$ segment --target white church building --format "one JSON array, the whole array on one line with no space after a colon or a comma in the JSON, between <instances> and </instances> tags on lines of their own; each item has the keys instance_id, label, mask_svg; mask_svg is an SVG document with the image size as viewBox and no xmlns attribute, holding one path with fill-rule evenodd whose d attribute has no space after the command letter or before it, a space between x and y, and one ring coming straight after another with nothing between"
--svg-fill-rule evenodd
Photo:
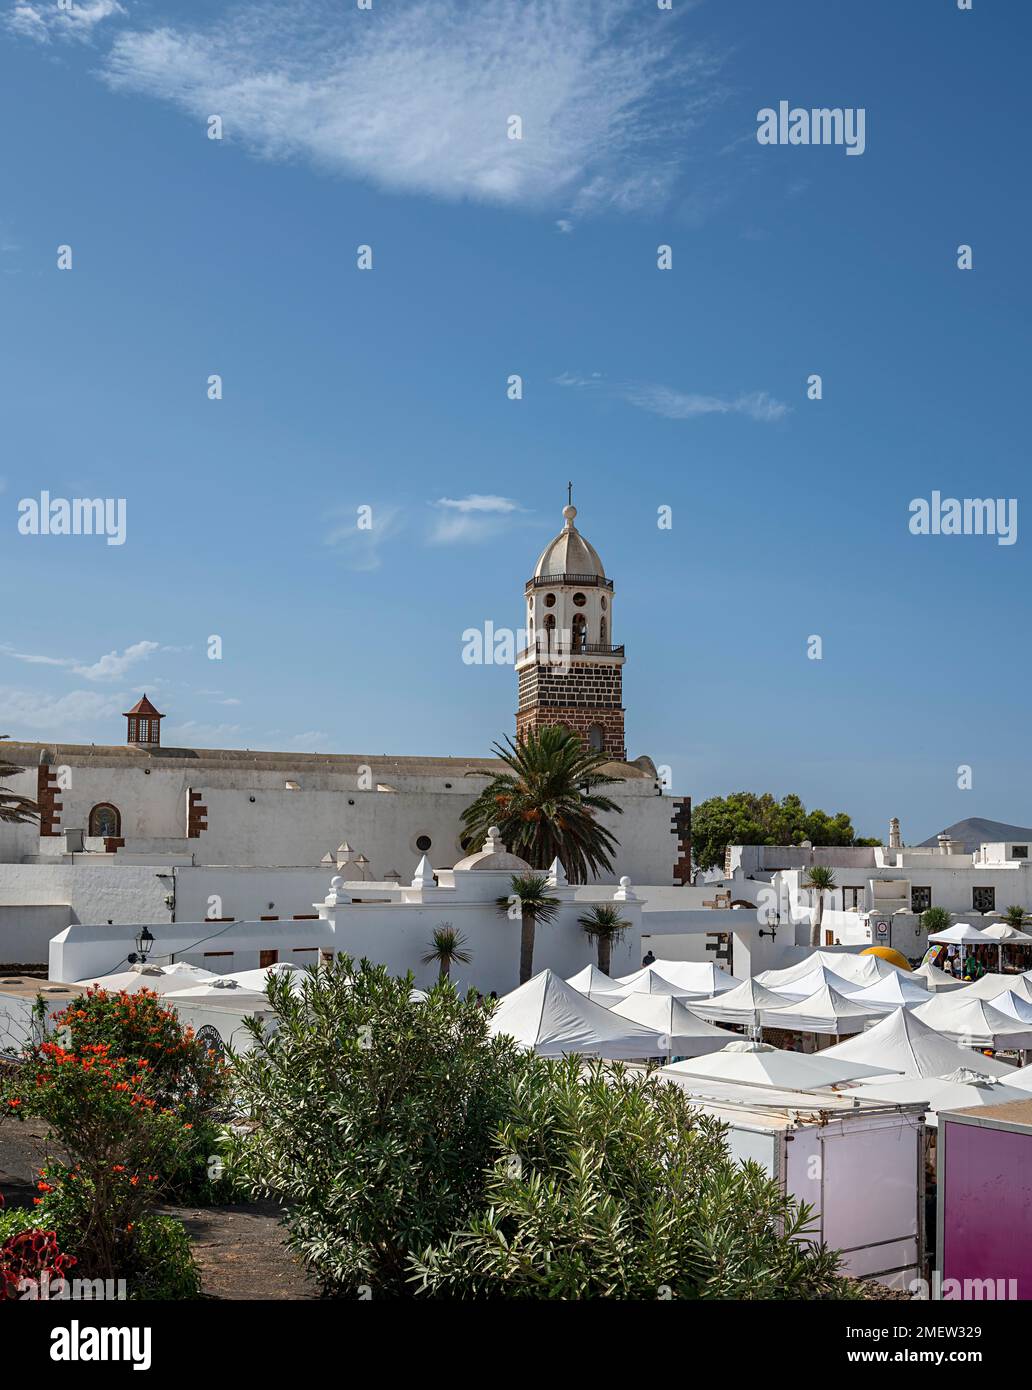
<instances>
[{"instance_id":1,"label":"white church building","mask_svg":"<svg viewBox=\"0 0 1032 1390\"><path fill-rule=\"evenodd\" d=\"M460 816L502 765L491 757L445 758L168 747L161 740L162 713L145 695L125 713L125 742L111 745L4 742L4 757L25 771L8 782L12 790L39 802L39 824L0 825L0 964L42 964L49 939L67 926L229 921L312 922L329 876L397 888L408 884L416 862L425 856L441 873L466 856ZM575 527L576 508L568 505L561 532L545 547L523 589L529 644L517 657L517 734L548 724L565 723L610 758L603 770L620 780L608 791L622 812L601 818L620 843L614 872L663 891L690 881L690 800L667 796L650 757L626 758L622 694L625 646L614 644L614 587L597 552Z\"/></svg>"}]
</instances>

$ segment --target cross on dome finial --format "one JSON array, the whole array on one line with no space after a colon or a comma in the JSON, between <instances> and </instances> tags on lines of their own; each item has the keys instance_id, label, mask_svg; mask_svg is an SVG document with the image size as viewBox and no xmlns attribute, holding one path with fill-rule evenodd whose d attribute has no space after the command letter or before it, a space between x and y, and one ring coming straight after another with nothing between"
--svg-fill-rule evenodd
<instances>
[{"instance_id":1,"label":"cross on dome finial","mask_svg":"<svg viewBox=\"0 0 1032 1390\"><path fill-rule=\"evenodd\" d=\"M563 515L566 522L567 529L571 529L575 518L577 514L577 510L572 503L572 480L568 484L568 501L567 505L563 510Z\"/></svg>"}]
</instances>

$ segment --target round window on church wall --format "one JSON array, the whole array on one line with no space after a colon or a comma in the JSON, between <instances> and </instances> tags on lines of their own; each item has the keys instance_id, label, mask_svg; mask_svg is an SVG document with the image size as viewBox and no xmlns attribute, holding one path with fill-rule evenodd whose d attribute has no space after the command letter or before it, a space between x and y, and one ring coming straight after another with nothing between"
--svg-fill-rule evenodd
<instances>
[{"instance_id":1,"label":"round window on church wall","mask_svg":"<svg viewBox=\"0 0 1032 1390\"><path fill-rule=\"evenodd\" d=\"M586 596L582 593L579 592L574 594L573 599L574 604L579 607L583 607L586 602Z\"/></svg>"},{"instance_id":2,"label":"round window on church wall","mask_svg":"<svg viewBox=\"0 0 1032 1390\"><path fill-rule=\"evenodd\" d=\"M545 594L544 601L544 605L550 608L554 606L556 601L556 597L554 593Z\"/></svg>"},{"instance_id":3,"label":"round window on church wall","mask_svg":"<svg viewBox=\"0 0 1032 1390\"><path fill-rule=\"evenodd\" d=\"M416 848L422 853L428 852L432 846L432 841L430 837L424 834L417 837L416 842Z\"/></svg>"}]
</instances>

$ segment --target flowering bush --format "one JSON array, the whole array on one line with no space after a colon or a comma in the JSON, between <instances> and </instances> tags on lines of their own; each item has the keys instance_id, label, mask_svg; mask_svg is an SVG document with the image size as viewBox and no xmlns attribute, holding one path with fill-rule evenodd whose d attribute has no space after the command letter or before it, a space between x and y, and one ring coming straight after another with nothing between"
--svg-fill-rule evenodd
<instances>
[{"instance_id":1,"label":"flowering bush","mask_svg":"<svg viewBox=\"0 0 1032 1390\"><path fill-rule=\"evenodd\" d=\"M218 1151L229 1106L229 1073L223 1061L180 1022L175 1010L164 1006L157 995L149 991L111 993L101 989L90 989L57 1015L40 1049L42 1053L49 1043L85 1060L102 1056L129 1059L145 1077L146 1102L160 1111L176 1111L190 1138L164 1157L160 1171L165 1188L185 1196L209 1195L208 1159Z\"/></svg>"},{"instance_id":2,"label":"flowering bush","mask_svg":"<svg viewBox=\"0 0 1032 1390\"><path fill-rule=\"evenodd\" d=\"M60 1016L57 1034L48 1033L26 1056L18 1074L0 1085L0 1114L41 1117L49 1126L51 1135L74 1160L71 1169L52 1167L41 1173L37 1204L43 1207L88 1277L119 1278L134 1264L139 1222L152 1206L164 1172L182 1172L195 1146L193 1121L183 1117L191 1112L170 1093L167 1080L138 1047L129 1052L117 1051L109 1041L88 1042Z\"/></svg>"}]
</instances>

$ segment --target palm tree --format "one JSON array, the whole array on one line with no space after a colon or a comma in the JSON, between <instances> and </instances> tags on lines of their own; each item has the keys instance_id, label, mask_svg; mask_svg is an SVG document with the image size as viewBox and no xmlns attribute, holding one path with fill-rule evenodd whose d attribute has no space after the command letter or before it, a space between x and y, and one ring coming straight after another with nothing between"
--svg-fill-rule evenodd
<instances>
[{"instance_id":1,"label":"palm tree","mask_svg":"<svg viewBox=\"0 0 1032 1390\"><path fill-rule=\"evenodd\" d=\"M533 976L533 960L536 923L548 924L554 921L561 906L560 900L547 894L548 880L547 875L536 873L514 874L510 880L511 894L497 899L498 909L511 918L518 905L521 922L520 974L519 981L521 985Z\"/></svg>"},{"instance_id":2,"label":"palm tree","mask_svg":"<svg viewBox=\"0 0 1032 1390\"><path fill-rule=\"evenodd\" d=\"M516 743L506 737L504 746L496 743L493 750L506 766L462 814L467 842L476 844L484 839L489 828L496 825L510 851L526 859L535 870L546 870L558 856L570 883L583 882L600 871L612 871L612 859L619 842L596 819L597 813L620 813L622 808L608 796L598 794L596 789L620 781L599 771L607 756L586 748L581 739L563 726L557 725L530 732Z\"/></svg>"},{"instance_id":3,"label":"palm tree","mask_svg":"<svg viewBox=\"0 0 1032 1390\"><path fill-rule=\"evenodd\" d=\"M824 893L833 890L836 886L833 869L816 865L810 868L807 882L803 885L817 892L817 910L811 926L811 935L810 944L813 949L820 945L820 933L824 907Z\"/></svg>"},{"instance_id":4,"label":"palm tree","mask_svg":"<svg viewBox=\"0 0 1032 1390\"><path fill-rule=\"evenodd\" d=\"M466 938L449 923L445 922L434 928L430 949L421 959L423 965L435 963L439 965L439 980L447 980L453 963L468 964L471 958L470 952L466 950Z\"/></svg>"},{"instance_id":5,"label":"palm tree","mask_svg":"<svg viewBox=\"0 0 1032 1390\"><path fill-rule=\"evenodd\" d=\"M1003 915L1005 920L1008 925L1018 930L1022 930L1026 924L1028 915L1022 907L1018 906L1010 906L1005 911Z\"/></svg>"},{"instance_id":6,"label":"palm tree","mask_svg":"<svg viewBox=\"0 0 1032 1390\"><path fill-rule=\"evenodd\" d=\"M30 799L16 794L0 784L0 822L9 823L26 823L38 819L39 809L38 804ZM0 783L4 779L21 774L25 769L0 760Z\"/></svg>"},{"instance_id":7,"label":"palm tree","mask_svg":"<svg viewBox=\"0 0 1032 1390\"><path fill-rule=\"evenodd\" d=\"M578 918L578 924L590 938L594 938L597 946L598 968L604 974L609 975L611 963L611 950L613 942L620 939L631 923L620 916L619 909L610 904L594 905L586 915Z\"/></svg>"},{"instance_id":8,"label":"palm tree","mask_svg":"<svg viewBox=\"0 0 1032 1390\"><path fill-rule=\"evenodd\" d=\"M947 930L951 924L951 917L949 912L941 907L930 907L921 914L920 922L928 936L933 935Z\"/></svg>"}]
</instances>

